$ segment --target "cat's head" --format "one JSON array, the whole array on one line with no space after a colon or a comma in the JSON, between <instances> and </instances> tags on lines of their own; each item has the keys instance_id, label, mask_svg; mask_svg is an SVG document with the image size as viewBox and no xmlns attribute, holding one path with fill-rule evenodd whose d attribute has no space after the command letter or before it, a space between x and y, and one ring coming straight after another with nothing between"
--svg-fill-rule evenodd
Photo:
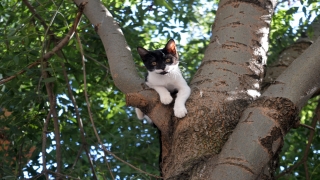
<instances>
[{"instance_id":1,"label":"cat's head","mask_svg":"<svg viewBox=\"0 0 320 180\"><path fill-rule=\"evenodd\" d=\"M141 47L138 47L137 50L145 66L149 72L155 72L155 73L164 75L169 73L177 68L178 68L179 60L178 53L177 53L175 41L171 38L167 43L165 47L163 49L155 50L147 50Z\"/></svg>"}]
</instances>

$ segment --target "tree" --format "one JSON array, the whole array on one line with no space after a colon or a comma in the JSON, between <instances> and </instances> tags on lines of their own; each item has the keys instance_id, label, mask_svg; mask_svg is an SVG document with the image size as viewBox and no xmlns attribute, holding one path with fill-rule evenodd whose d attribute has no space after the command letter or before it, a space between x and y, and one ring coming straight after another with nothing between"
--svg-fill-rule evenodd
<instances>
[{"instance_id":1,"label":"tree","mask_svg":"<svg viewBox=\"0 0 320 180\"><path fill-rule=\"evenodd\" d=\"M30 2L23 0L23 2L3 1L0 6L5 13L1 22L3 35L0 72L4 76L0 81L2 85L0 106L13 113L3 117L2 138L10 143L8 152L1 151L8 163L1 164L1 177L6 178L21 176L68 178L79 177L99 179L106 178L135 178L160 177L151 174L159 174L156 159L161 149L161 174L164 179L273 179L278 165L278 159L286 136L291 128L300 126L298 114L311 97L316 96L319 91L319 39L315 39L313 44L308 40L294 41L298 33L302 35L307 26L302 26L297 33L284 30L288 25L279 26L279 21L288 22L297 9L293 8L286 12L279 10L272 22L278 30L269 34L272 16L277 3L273 1L220 1L217 11L205 9L202 1L185 2L157 1L138 3L134 0L123 3L118 1L107 1L108 9L98 0L53 3L45 1ZM181 40L180 36L169 23L171 19L176 19L185 32L195 24L201 25L204 31L203 36L190 39L185 47L181 47L181 62L187 62L185 76L189 79L192 93L187 103L188 115L182 119L175 118L172 113L172 104L168 106L162 105L156 92L144 85L144 80L139 72L143 71L142 62L132 60L138 58L137 53L129 48L148 44L154 49L171 37ZM133 117L132 107L125 107L125 102L128 106L139 107L153 120L156 128L142 124ZM36 148L29 164L23 169L24 164L20 160L12 163L12 157L23 160L23 151ZM269 58L274 60L275 65L267 67L267 77L263 83L269 45L268 40L270 36L270 53ZM303 161L305 169L310 169L316 174L318 160L306 165L306 155ZM310 105L302 112L313 111L319 98L309 101ZM308 154L314 132L310 131L306 154ZM283 36L280 40L286 49L280 52L279 41L274 39ZM206 39L208 36L215 15L210 42ZM296 54L286 58L282 58L293 49ZM157 128L161 137L161 144L157 143ZM315 115L312 125L314 129L318 120ZM307 6L315 6L316 2L309 1ZM295 140L288 135L290 141L297 142L302 139ZM206 15L194 13L204 10ZM160 43L153 43L156 36ZM309 179L308 170L303 174ZM294 61L289 63L285 60L289 58ZM310 31L309 36L313 34L318 31ZM314 144L313 150L320 149ZM319 153L313 153L317 159ZM87 17L81 19L82 13ZM68 26L73 18L73 24ZM303 143L298 148L305 147Z\"/></svg>"}]
</instances>

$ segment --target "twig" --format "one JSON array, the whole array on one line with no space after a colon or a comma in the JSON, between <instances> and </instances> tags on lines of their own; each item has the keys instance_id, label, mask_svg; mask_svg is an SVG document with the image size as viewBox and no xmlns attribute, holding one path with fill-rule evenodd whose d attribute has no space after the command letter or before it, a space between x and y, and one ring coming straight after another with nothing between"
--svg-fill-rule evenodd
<instances>
[{"instance_id":1,"label":"twig","mask_svg":"<svg viewBox=\"0 0 320 180\"><path fill-rule=\"evenodd\" d=\"M44 82L45 85L49 101L50 111L53 119L54 129L54 136L56 143L56 161L57 165L56 169L57 173L60 173L62 168L61 157L61 151L60 132L60 128L57 110L56 109L56 97L53 91L54 87L54 83L52 82ZM52 24L61 6L63 1L62 1L51 19L50 23L48 27L45 32L44 39L42 47L42 57L44 57L45 47L46 35L47 35ZM44 70L48 68L48 63L47 59L43 58L41 58L41 72L43 79L46 79L50 77L49 71ZM59 177L56 179L60 179Z\"/></svg>"},{"instance_id":2,"label":"twig","mask_svg":"<svg viewBox=\"0 0 320 180\"><path fill-rule=\"evenodd\" d=\"M74 163L73 164L72 168L73 170L75 166L78 161L79 158L82 152L83 146L82 144L79 150L76 158Z\"/></svg>"},{"instance_id":3,"label":"twig","mask_svg":"<svg viewBox=\"0 0 320 180\"><path fill-rule=\"evenodd\" d=\"M56 110L56 97L53 91L54 87L54 84L51 82L45 82L45 85L49 100L50 106L51 116L52 114L54 125L54 130L56 145L56 155L57 167L56 169L59 174L61 170L61 152L60 133L60 129L58 117L58 114ZM48 63L47 62L43 62L42 65L42 70L43 68L42 75L44 79L46 79L50 76L48 72L48 71L43 70L46 69L48 67Z\"/></svg>"},{"instance_id":4,"label":"twig","mask_svg":"<svg viewBox=\"0 0 320 180\"><path fill-rule=\"evenodd\" d=\"M20 71L15 75L11 76L7 78L0 79L0 85L5 83L13 79L19 75L24 73L25 71L26 73L26 70L22 70ZM35 66L40 64L41 60L36 60L38 61L34 62L26 67L26 69L29 69Z\"/></svg>"},{"instance_id":5,"label":"twig","mask_svg":"<svg viewBox=\"0 0 320 180\"><path fill-rule=\"evenodd\" d=\"M308 125L304 124L299 124L299 126L304 127L313 131L314 131L316 130L312 127Z\"/></svg>"},{"instance_id":6,"label":"twig","mask_svg":"<svg viewBox=\"0 0 320 180\"><path fill-rule=\"evenodd\" d=\"M43 55L44 56L26 67L25 69L29 69L35 66L40 64L42 60L47 60L52 57L55 53L63 48L69 41L73 36L74 34L74 32L79 23L82 13L83 12L78 12L78 13L74 21L73 25L70 29L69 31L63 39L50 51ZM26 72L26 70L21 70L16 74L6 78L0 79L0 85L5 83L17 77L17 76Z\"/></svg>"},{"instance_id":7,"label":"twig","mask_svg":"<svg viewBox=\"0 0 320 180\"><path fill-rule=\"evenodd\" d=\"M79 110L77 105L76 100L73 95L69 82L69 80L64 63L62 63L62 65L65 81L67 85L69 97L70 98L75 109L76 117L80 131L82 143L82 146L80 150L84 149L88 158L93 175L93 178L96 179L98 179L97 178L93 164L93 162L89 151L87 147L87 143L83 126L82 120L80 116ZM76 162L78 161L76 160L73 166L74 167ZM77 156L77 160L78 159L79 156ZM79 151L79 152L80 153L81 151Z\"/></svg>"},{"instance_id":8,"label":"twig","mask_svg":"<svg viewBox=\"0 0 320 180\"><path fill-rule=\"evenodd\" d=\"M28 179L31 180L35 179L35 180L39 178L43 175L43 171L42 173L35 175L37 176L35 176Z\"/></svg>"},{"instance_id":9,"label":"twig","mask_svg":"<svg viewBox=\"0 0 320 180\"><path fill-rule=\"evenodd\" d=\"M83 71L84 81L84 89L85 97L87 105L89 117L91 121L93 128L94 126L94 124L91 112L90 104L88 99L87 90L86 77L85 62L83 50L80 38L79 37L77 32L75 32L76 34L76 38L79 45L81 56L83 67L82 66ZM114 177L111 170L107 160L106 159L107 166L112 178L113 180L114 178Z\"/></svg>"},{"instance_id":10,"label":"twig","mask_svg":"<svg viewBox=\"0 0 320 180\"><path fill-rule=\"evenodd\" d=\"M40 22L44 28L44 29L48 29L48 27L45 21L36 11L28 1L29 0L23 0L23 2L28 8L33 15L34 13L34 16L40 20Z\"/></svg>"},{"instance_id":11,"label":"twig","mask_svg":"<svg viewBox=\"0 0 320 180\"><path fill-rule=\"evenodd\" d=\"M97 60L86 54L85 55L86 57L94 61L98 64L104 68L105 68L108 72L109 70L110 69Z\"/></svg>"},{"instance_id":12,"label":"twig","mask_svg":"<svg viewBox=\"0 0 320 180\"><path fill-rule=\"evenodd\" d=\"M22 158L24 141L23 141L20 147L18 155L18 166L19 166L17 170L19 171L18 174L20 175L22 171L21 164L22 166Z\"/></svg>"},{"instance_id":13,"label":"twig","mask_svg":"<svg viewBox=\"0 0 320 180\"><path fill-rule=\"evenodd\" d=\"M304 167L306 176L306 180L310 180L308 169L306 161L302 164L304 164Z\"/></svg>"},{"instance_id":14,"label":"twig","mask_svg":"<svg viewBox=\"0 0 320 180\"><path fill-rule=\"evenodd\" d=\"M50 109L47 115L46 119L44 123L42 134L42 156L43 170L42 172L45 176L47 180L49 179L48 176L46 165L46 146L47 130L51 114L51 109Z\"/></svg>"},{"instance_id":15,"label":"twig","mask_svg":"<svg viewBox=\"0 0 320 180\"><path fill-rule=\"evenodd\" d=\"M58 175L60 178L61 176L66 178L67 179L71 179L82 180L80 178L76 178L68 175L66 175L59 173L48 170L49 173Z\"/></svg>"},{"instance_id":16,"label":"twig","mask_svg":"<svg viewBox=\"0 0 320 180\"><path fill-rule=\"evenodd\" d=\"M303 156L301 160L297 163L292 166L288 169L279 174L276 178L277 179L285 175L286 174L290 173L296 168L302 164L307 161L309 151L312 143L313 138L315 134L315 131L310 131L309 137L308 138L308 142L305 148ZM314 129L320 116L320 99L318 102L317 108L316 106L315 114L312 120L311 127Z\"/></svg>"}]
</instances>

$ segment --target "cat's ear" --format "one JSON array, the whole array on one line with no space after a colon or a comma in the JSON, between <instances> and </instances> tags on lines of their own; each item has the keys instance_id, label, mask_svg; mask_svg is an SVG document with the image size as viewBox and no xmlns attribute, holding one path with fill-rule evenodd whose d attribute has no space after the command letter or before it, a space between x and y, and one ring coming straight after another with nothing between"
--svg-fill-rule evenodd
<instances>
[{"instance_id":1,"label":"cat's ear","mask_svg":"<svg viewBox=\"0 0 320 180\"><path fill-rule=\"evenodd\" d=\"M148 50L145 49L141 47L137 47L137 50L141 58L144 59L145 55L148 54Z\"/></svg>"},{"instance_id":2,"label":"cat's ear","mask_svg":"<svg viewBox=\"0 0 320 180\"><path fill-rule=\"evenodd\" d=\"M165 50L169 53L173 55L178 56L178 53L177 53L175 41L172 39L170 39L167 43L165 47Z\"/></svg>"}]
</instances>

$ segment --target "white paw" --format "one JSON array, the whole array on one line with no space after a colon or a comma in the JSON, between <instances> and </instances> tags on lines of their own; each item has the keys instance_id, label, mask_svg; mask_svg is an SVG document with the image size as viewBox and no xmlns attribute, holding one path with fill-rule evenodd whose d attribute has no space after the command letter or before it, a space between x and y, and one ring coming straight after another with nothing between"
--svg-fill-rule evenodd
<instances>
[{"instance_id":1,"label":"white paw","mask_svg":"<svg viewBox=\"0 0 320 180\"><path fill-rule=\"evenodd\" d=\"M170 94L165 96L160 96L160 99L161 103L162 103L166 105L171 103L173 99Z\"/></svg>"},{"instance_id":2,"label":"white paw","mask_svg":"<svg viewBox=\"0 0 320 180\"><path fill-rule=\"evenodd\" d=\"M187 109L184 107L178 107L176 108L175 106L174 111L174 113L176 117L180 118L184 118L182 117L186 116L187 112Z\"/></svg>"}]
</instances>

